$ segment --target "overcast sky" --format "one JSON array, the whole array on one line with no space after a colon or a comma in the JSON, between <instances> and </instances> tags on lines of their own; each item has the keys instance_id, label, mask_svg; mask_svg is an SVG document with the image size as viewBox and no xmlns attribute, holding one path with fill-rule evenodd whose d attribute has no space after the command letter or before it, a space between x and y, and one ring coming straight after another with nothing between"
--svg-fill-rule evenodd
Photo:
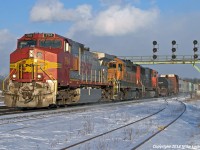
<instances>
[{"instance_id":1,"label":"overcast sky","mask_svg":"<svg viewBox=\"0 0 200 150\"><path fill-rule=\"evenodd\" d=\"M104 52L121 56L139 56L141 55L148 56L152 55L152 41L157 40L159 44L159 50L158 55L171 55L171 41L176 39L178 46L177 55L193 55L193 46L192 41L195 39L200 42L200 0L86 0L6 0L0 4L0 74L8 74L9 62L9 54L16 49L16 40L26 33L39 32L53 32L70 38L84 44L92 50ZM175 73L182 77L195 77L200 78L200 73L195 70L191 65L161 65L157 66L148 66L158 70L159 74Z\"/></svg>"}]
</instances>

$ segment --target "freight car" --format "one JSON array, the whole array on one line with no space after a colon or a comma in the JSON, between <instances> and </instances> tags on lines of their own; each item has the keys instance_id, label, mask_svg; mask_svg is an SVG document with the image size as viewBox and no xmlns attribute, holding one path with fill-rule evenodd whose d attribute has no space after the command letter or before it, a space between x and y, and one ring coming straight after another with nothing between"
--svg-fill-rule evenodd
<instances>
[{"instance_id":1,"label":"freight car","mask_svg":"<svg viewBox=\"0 0 200 150\"><path fill-rule=\"evenodd\" d=\"M198 84L193 83L189 81L183 79L179 79L179 92L182 93L193 93L198 90Z\"/></svg>"},{"instance_id":2,"label":"freight car","mask_svg":"<svg viewBox=\"0 0 200 150\"><path fill-rule=\"evenodd\" d=\"M76 103L95 102L101 100L106 100L106 101L118 99L126 99L144 97L150 96L154 97L157 89L157 72L148 68L144 68L138 65L133 65L133 63L128 60L122 60L113 55L97 52L92 52L82 44L57 34L49 33L31 33L23 35L19 40L18 38L17 49L10 54L10 66L9 83L7 88L4 92L5 98L5 104L10 107L44 107L53 106Z\"/></svg>"}]
</instances>

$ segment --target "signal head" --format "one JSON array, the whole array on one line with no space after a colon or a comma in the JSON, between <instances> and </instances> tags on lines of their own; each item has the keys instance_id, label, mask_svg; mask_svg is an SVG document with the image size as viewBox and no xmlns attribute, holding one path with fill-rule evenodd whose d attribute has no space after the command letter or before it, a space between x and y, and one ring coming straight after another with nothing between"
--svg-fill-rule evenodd
<instances>
[{"instance_id":1,"label":"signal head","mask_svg":"<svg viewBox=\"0 0 200 150\"><path fill-rule=\"evenodd\" d=\"M153 55L153 59L157 59L157 55Z\"/></svg>"},{"instance_id":2,"label":"signal head","mask_svg":"<svg viewBox=\"0 0 200 150\"><path fill-rule=\"evenodd\" d=\"M195 39L193 42L194 45L197 45L198 43L197 39L196 41Z\"/></svg>"},{"instance_id":3,"label":"signal head","mask_svg":"<svg viewBox=\"0 0 200 150\"><path fill-rule=\"evenodd\" d=\"M157 41L153 41L153 44L154 46L157 45Z\"/></svg>"},{"instance_id":4,"label":"signal head","mask_svg":"<svg viewBox=\"0 0 200 150\"><path fill-rule=\"evenodd\" d=\"M176 52L176 48L172 48L172 52Z\"/></svg>"},{"instance_id":5,"label":"signal head","mask_svg":"<svg viewBox=\"0 0 200 150\"><path fill-rule=\"evenodd\" d=\"M197 59L198 58L198 54L194 54L194 59Z\"/></svg>"},{"instance_id":6,"label":"signal head","mask_svg":"<svg viewBox=\"0 0 200 150\"><path fill-rule=\"evenodd\" d=\"M193 49L194 52L197 52L198 50L197 46L196 48L195 46Z\"/></svg>"},{"instance_id":7,"label":"signal head","mask_svg":"<svg viewBox=\"0 0 200 150\"><path fill-rule=\"evenodd\" d=\"M153 48L153 51L154 53L157 52L157 48Z\"/></svg>"},{"instance_id":8,"label":"signal head","mask_svg":"<svg viewBox=\"0 0 200 150\"><path fill-rule=\"evenodd\" d=\"M176 45L176 41L174 39L172 42L172 45Z\"/></svg>"},{"instance_id":9,"label":"signal head","mask_svg":"<svg viewBox=\"0 0 200 150\"><path fill-rule=\"evenodd\" d=\"M176 55L173 54L172 57L172 59L176 59Z\"/></svg>"}]
</instances>

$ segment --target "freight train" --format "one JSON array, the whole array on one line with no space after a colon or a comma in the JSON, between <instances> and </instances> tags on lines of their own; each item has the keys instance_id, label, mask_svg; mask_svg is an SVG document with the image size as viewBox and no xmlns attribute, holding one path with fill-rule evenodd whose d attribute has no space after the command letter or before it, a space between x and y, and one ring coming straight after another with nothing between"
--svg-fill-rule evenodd
<instances>
[{"instance_id":1,"label":"freight train","mask_svg":"<svg viewBox=\"0 0 200 150\"><path fill-rule=\"evenodd\" d=\"M158 96L158 72L149 68L145 68L139 65L134 64L129 60L124 60L109 54L98 52L92 52L82 44L65 37L52 33L31 33L23 35L19 40L18 38L16 50L10 54L10 71L8 85L4 90L5 104L10 107L19 107L23 108L38 107L49 107L68 104L79 103L85 103L101 101L109 101L118 100L133 99Z\"/></svg>"}]
</instances>

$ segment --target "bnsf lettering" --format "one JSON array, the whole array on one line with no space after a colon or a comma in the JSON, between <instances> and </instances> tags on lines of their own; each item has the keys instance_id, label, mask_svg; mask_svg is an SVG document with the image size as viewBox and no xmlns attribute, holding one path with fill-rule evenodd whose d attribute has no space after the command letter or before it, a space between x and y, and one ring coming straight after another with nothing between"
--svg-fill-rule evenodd
<instances>
[{"instance_id":1,"label":"bnsf lettering","mask_svg":"<svg viewBox=\"0 0 200 150\"><path fill-rule=\"evenodd\" d=\"M33 67L33 64L25 64L24 67Z\"/></svg>"},{"instance_id":2,"label":"bnsf lettering","mask_svg":"<svg viewBox=\"0 0 200 150\"><path fill-rule=\"evenodd\" d=\"M19 66L19 70L21 70L22 68L23 72L31 72L32 71L32 67L35 65L32 64L23 64Z\"/></svg>"},{"instance_id":3,"label":"bnsf lettering","mask_svg":"<svg viewBox=\"0 0 200 150\"><path fill-rule=\"evenodd\" d=\"M22 64L24 65L20 65L19 68L26 67L33 67L33 64Z\"/></svg>"}]
</instances>

